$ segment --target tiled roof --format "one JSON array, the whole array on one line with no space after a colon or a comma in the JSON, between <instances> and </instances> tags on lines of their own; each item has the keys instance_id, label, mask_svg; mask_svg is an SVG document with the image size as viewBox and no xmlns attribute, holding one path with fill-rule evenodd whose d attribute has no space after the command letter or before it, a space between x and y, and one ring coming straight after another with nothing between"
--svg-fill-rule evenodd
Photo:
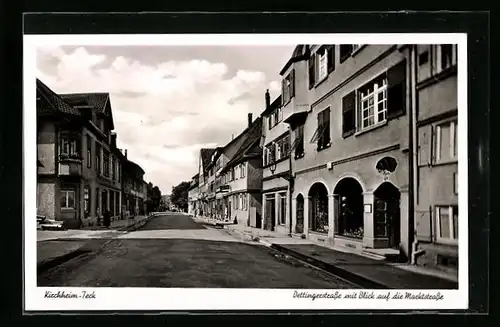
<instances>
[{"instance_id":1,"label":"tiled roof","mask_svg":"<svg viewBox=\"0 0 500 327\"><path fill-rule=\"evenodd\" d=\"M105 109L107 101L109 100L109 93L72 93L70 94L61 94L60 96L69 103L77 105L86 104L96 108L98 113L103 113Z\"/></svg>"},{"instance_id":2,"label":"tiled roof","mask_svg":"<svg viewBox=\"0 0 500 327\"><path fill-rule=\"evenodd\" d=\"M37 114L55 113L60 112L62 113L80 116L81 114L79 110L74 108L70 105L58 95L49 88L42 82L38 79L36 79L37 98L40 98L37 101Z\"/></svg>"},{"instance_id":3,"label":"tiled roof","mask_svg":"<svg viewBox=\"0 0 500 327\"><path fill-rule=\"evenodd\" d=\"M216 148L202 148L200 151L202 163L203 170L206 171L206 170L210 164L211 160L211 157L216 150Z\"/></svg>"},{"instance_id":4,"label":"tiled roof","mask_svg":"<svg viewBox=\"0 0 500 327\"><path fill-rule=\"evenodd\" d=\"M224 167L223 171L240 162L256 142L259 142L262 134L262 118L260 117L254 121L244 135L245 139L242 144L236 152L235 154Z\"/></svg>"}]
</instances>

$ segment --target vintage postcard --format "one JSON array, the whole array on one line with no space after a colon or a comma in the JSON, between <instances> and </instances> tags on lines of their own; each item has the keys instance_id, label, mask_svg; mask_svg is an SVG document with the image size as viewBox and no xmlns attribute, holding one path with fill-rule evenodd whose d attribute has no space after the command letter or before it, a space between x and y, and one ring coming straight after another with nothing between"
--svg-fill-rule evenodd
<instances>
[{"instance_id":1,"label":"vintage postcard","mask_svg":"<svg viewBox=\"0 0 500 327\"><path fill-rule=\"evenodd\" d=\"M191 35L24 35L24 259L25 311L124 310L193 310L466 309L468 305L467 80L467 36L463 34L209 34Z\"/></svg>"}]
</instances>

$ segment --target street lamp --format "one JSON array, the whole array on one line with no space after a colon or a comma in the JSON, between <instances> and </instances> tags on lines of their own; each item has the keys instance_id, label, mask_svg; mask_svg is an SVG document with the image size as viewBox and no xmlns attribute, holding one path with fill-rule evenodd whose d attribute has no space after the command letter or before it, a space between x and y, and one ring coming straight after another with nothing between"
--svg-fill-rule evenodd
<instances>
[{"instance_id":1,"label":"street lamp","mask_svg":"<svg viewBox=\"0 0 500 327\"><path fill-rule=\"evenodd\" d=\"M270 170L273 175L276 170L276 164L274 161L269 167Z\"/></svg>"}]
</instances>

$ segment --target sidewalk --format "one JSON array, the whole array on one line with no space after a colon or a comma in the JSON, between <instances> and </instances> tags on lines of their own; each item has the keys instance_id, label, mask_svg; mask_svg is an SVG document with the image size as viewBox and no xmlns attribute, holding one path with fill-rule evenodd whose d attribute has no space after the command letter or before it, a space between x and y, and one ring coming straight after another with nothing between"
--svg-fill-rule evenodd
<instances>
[{"instance_id":1,"label":"sidewalk","mask_svg":"<svg viewBox=\"0 0 500 327\"><path fill-rule=\"evenodd\" d=\"M69 238L50 238L46 239L42 237L41 239L37 240L37 270L41 272L56 266L72 259L86 253L92 252L107 242L112 241L107 238L102 238L103 235L107 235L111 232L119 230L133 230L141 227L159 213L153 213L148 216L142 216L136 217L135 221L129 220L116 220L112 222L110 228L100 227L89 227L76 230L60 231L51 232L59 234L64 233L65 236L76 236L81 235L77 232L83 230L92 231L89 233L98 233L97 238L80 239L78 238L73 239Z\"/></svg>"},{"instance_id":2,"label":"sidewalk","mask_svg":"<svg viewBox=\"0 0 500 327\"><path fill-rule=\"evenodd\" d=\"M249 241L257 241L276 250L306 262L312 265L354 282L365 288L414 289L458 289L458 284L456 279L443 273L434 272L414 265L389 263L385 261L372 258L357 251L337 246L319 245L309 240L289 236L274 232L236 224L224 226L229 231L241 239ZM202 222L209 223L214 221L203 217L198 217L194 219Z\"/></svg>"},{"instance_id":3,"label":"sidewalk","mask_svg":"<svg viewBox=\"0 0 500 327\"><path fill-rule=\"evenodd\" d=\"M135 219L129 219L115 220L111 221L110 227L108 228L107 228L103 226L88 226L80 228L80 230L97 230L114 229L121 230L136 225L151 216L136 216Z\"/></svg>"}]
</instances>

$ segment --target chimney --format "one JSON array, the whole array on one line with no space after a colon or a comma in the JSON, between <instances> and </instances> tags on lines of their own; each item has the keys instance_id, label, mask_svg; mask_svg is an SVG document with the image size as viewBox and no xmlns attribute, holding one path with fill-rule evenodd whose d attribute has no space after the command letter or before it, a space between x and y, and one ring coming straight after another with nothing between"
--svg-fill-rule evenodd
<instances>
[{"instance_id":1,"label":"chimney","mask_svg":"<svg viewBox=\"0 0 500 327\"><path fill-rule=\"evenodd\" d=\"M265 107L266 109L270 107L271 102L270 101L270 96L269 91L267 88L265 95L265 99L266 107Z\"/></svg>"},{"instance_id":2,"label":"chimney","mask_svg":"<svg viewBox=\"0 0 500 327\"><path fill-rule=\"evenodd\" d=\"M252 123L252 113L248 113L248 127L250 127Z\"/></svg>"},{"instance_id":3,"label":"chimney","mask_svg":"<svg viewBox=\"0 0 500 327\"><path fill-rule=\"evenodd\" d=\"M234 132L232 135L232 140L234 140Z\"/></svg>"},{"instance_id":4,"label":"chimney","mask_svg":"<svg viewBox=\"0 0 500 327\"><path fill-rule=\"evenodd\" d=\"M127 160L127 149L125 149L124 155Z\"/></svg>"}]
</instances>

